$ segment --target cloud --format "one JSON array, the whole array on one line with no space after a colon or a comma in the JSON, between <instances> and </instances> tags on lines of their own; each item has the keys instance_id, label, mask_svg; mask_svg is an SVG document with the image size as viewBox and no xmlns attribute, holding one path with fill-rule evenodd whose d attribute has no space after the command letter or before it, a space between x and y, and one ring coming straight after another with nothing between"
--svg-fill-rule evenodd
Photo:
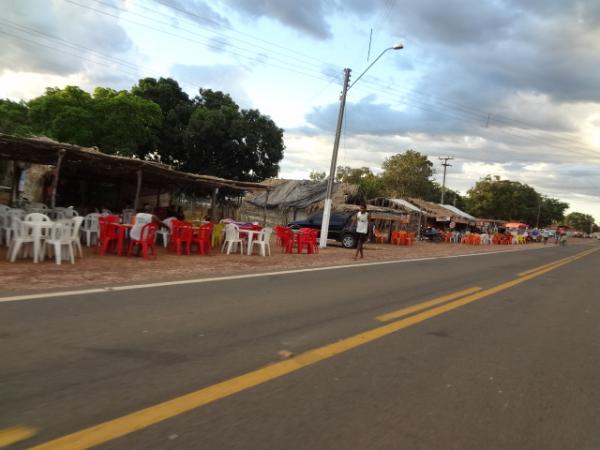
<instances>
[{"instance_id":1,"label":"cloud","mask_svg":"<svg viewBox=\"0 0 600 450\"><path fill-rule=\"evenodd\" d=\"M333 37L329 24L325 20L326 14L329 10L327 3L321 0L287 1L274 2L267 0L225 0L229 7L257 20L264 17L273 19L318 39L325 39Z\"/></svg>"},{"instance_id":2,"label":"cloud","mask_svg":"<svg viewBox=\"0 0 600 450\"><path fill-rule=\"evenodd\" d=\"M229 21L214 10L206 3L200 0L154 0L159 4L167 7L173 10L178 16L194 22L204 27L207 26L214 29L219 29L230 26Z\"/></svg>"},{"instance_id":3,"label":"cloud","mask_svg":"<svg viewBox=\"0 0 600 450\"><path fill-rule=\"evenodd\" d=\"M252 107L252 101L243 87L243 82L247 74L237 65L192 65L176 64L171 67L170 72L171 76L180 81L188 93L193 96L198 94L198 88L209 88L215 90L219 90L229 94L238 105L243 108L248 108Z\"/></svg>"},{"instance_id":4,"label":"cloud","mask_svg":"<svg viewBox=\"0 0 600 450\"><path fill-rule=\"evenodd\" d=\"M101 57L99 53L111 58L126 54L132 44L125 30L112 19L65 2L39 2L35 0L4 2L2 18L0 18L0 73L8 70L60 75L66 76L87 70L87 65L93 64L95 70L104 65L115 64L114 60Z\"/></svg>"}]
</instances>

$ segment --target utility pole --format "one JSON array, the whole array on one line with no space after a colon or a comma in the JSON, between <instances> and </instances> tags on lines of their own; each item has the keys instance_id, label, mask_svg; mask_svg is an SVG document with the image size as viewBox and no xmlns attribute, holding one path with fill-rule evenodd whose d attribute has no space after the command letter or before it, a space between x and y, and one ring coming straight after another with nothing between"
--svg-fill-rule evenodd
<instances>
[{"instance_id":1,"label":"utility pole","mask_svg":"<svg viewBox=\"0 0 600 450\"><path fill-rule=\"evenodd\" d=\"M439 161L443 161L442 166L444 167L443 172L443 179L441 197L441 204L444 204L445 191L446 175L447 167L451 167L452 165L447 163L449 160L453 160L455 158L448 156L446 157L439 157Z\"/></svg>"},{"instance_id":2,"label":"utility pole","mask_svg":"<svg viewBox=\"0 0 600 450\"><path fill-rule=\"evenodd\" d=\"M322 224L320 238L320 247L323 248L327 246L328 230L330 218L332 193L334 184L338 152L344 113L349 81L351 72L351 69L345 67L344 74L345 74L342 93L340 99L340 105L337 124L332 158L328 181L322 221Z\"/></svg>"},{"instance_id":3,"label":"utility pole","mask_svg":"<svg viewBox=\"0 0 600 450\"><path fill-rule=\"evenodd\" d=\"M390 47L383 50L375 59L356 79L353 83L349 85L351 69L347 68L343 69L345 74L343 88L340 100L340 105L332 158L323 213L319 246L324 249L327 244L328 230L331 212L331 199L335 178L335 173L337 161L337 157L345 107L347 94L348 90L354 86L377 61L389 50L398 50L403 48L402 44L398 43Z\"/></svg>"}]
</instances>

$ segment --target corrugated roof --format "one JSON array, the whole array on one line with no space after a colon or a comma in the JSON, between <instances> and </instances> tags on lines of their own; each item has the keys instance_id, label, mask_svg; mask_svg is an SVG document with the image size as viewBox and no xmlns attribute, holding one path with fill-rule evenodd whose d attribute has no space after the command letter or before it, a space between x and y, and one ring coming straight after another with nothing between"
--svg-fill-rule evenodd
<instances>
[{"instance_id":1,"label":"corrugated roof","mask_svg":"<svg viewBox=\"0 0 600 450\"><path fill-rule=\"evenodd\" d=\"M446 204L442 204L443 207L463 217L473 221L478 220L478 219L471 215L455 207L456 206Z\"/></svg>"},{"instance_id":2,"label":"corrugated roof","mask_svg":"<svg viewBox=\"0 0 600 450\"><path fill-rule=\"evenodd\" d=\"M420 209L414 205L407 201L403 199L394 199L390 198L389 201L397 206L399 206L412 211L419 212L420 212Z\"/></svg>"}]
</instances>

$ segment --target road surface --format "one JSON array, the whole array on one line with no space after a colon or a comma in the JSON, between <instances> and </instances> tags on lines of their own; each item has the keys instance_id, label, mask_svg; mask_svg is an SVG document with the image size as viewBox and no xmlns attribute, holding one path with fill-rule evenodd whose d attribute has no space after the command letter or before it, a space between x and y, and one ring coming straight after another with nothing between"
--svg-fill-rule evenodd
<instances>
[{"instance_id":1,"label":"road surface","mask_svg":"<svg viewBox=\"0 0 600 450\"><path fill-rule=\"evenodd\" d=\"M381 264L184 284L176 284L35 298L4 292L0 302L0 443L12 448L59 449L281 449L513 449L600 449L600 246L591 241L582 245L443 259Z\"/></svg>"}]
</instances>

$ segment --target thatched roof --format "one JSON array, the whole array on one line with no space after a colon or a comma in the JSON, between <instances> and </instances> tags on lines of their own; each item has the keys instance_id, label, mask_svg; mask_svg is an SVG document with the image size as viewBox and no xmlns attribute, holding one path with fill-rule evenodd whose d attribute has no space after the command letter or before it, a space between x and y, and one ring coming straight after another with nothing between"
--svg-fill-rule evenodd
<instances>
[{"instance_id":1,"label":"thatched roof","mask_svg":"<svg viewBox=\"0 0 600 450\"><path fill-rule=\"evenodd\" d=\"M62 166L65 171L78 174L83 177L88 174L113 178L124 178L135 183L137 170L142 170L144 183L164 187L168 186L179 187L208 187L231 188L239 190L267 190L269 186L258 183L230 180L212 176L189 173L176 170L169 166L161 163L102 153L96 149L58 142L44 137L33 137L29 138L13 136L0 133L0 158L21 161L35 164L56 165L58 152L65 151Z\"/></svg>"}]
</instances>

